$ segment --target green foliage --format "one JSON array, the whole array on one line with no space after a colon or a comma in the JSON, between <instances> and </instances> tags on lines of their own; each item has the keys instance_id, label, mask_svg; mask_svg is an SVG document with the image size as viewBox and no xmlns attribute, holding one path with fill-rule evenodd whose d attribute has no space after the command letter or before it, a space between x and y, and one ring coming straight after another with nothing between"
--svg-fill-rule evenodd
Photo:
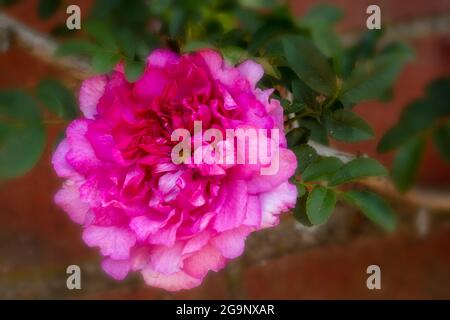
<instances>
[{"instance_id":1,"label":"green foliage","mask_svg":"<svg viewBox=\"0 0 450 320\"><path fill-rule=\"evenodd\" d=\"M377 148L379 152L385 152L397 149L396 154L392 168L391 176L397 188L403 192L408 190L413 184L420 162L426 141L432 138L437 149L445 161L450 161L449 153L450 139L449 129L450 105L450 78L443 78L432 81L427 87L425 96L408 104L403 111L397 124L386 132L380 141Z\"/></svg>"},{"instance_id":2,"label":"green foliage","mask_svg":"<svg viewBox=\"0 0 450 320\"><path fill-rule=\"evenodd\" d=\"M385 168L375 160L370 158L357 158L343 165L332 177L331 176L330 185L338 185L351 182L359 179L368 177L377 176L382 176L388 174Z\"/></svg>"},{"instance_id":3,"label":"green foliage","mask_svg":"<svg viewBox=\"0 0 450 320\"><path fill-rule=\"evenodd\" d=\"M343 195L343 199L347 202L357 207L362 211L365 216L380 226L384 229L388 231L393 231L396 226L396 219L394 214L391 209L385 201L376 195L372 193L365 191L349 191Z\"/></svg>"},{"instance_id":4,"label":"green foliage","mask_svg":"<svg viewBox=\"0 0 450 320\"><path fill-rule=\"evenodd\" d=\"M392 175L392 179L398 190L403 192L407 190L413 183L414 177L420 164L420 160L424 146L424 137L419 136L410 140L405 144L399 148L398 152L396 155L393 163L391 175Z\"/></svg>"},{"instance_id":5,"label":"green foliage","mask_svg":"<svg viewBox=\"0 0 450 320\"><path fill-rule=\"evenodd\" d=\"M353 112L344 109L340 109L330 114L325 115L326 123L326 127L328 131L329 135L336 139L349 142L353 142L365 140L373 138L374 134L370 126L361 118Z\"/></svg>"},{"instance_id":6,"label":"green foliage","mask_svg":"<svg viewBox=\"0 0 450 320\"><path fill-rule=\"evenodd\" d=\"M77 114L78 109L76 100L72 92L69 90L59 82L53 79L43 79L38 85L36 89L36 95L45 106L53 113L59 117L65 119L70 120L75 118Z\"/></svg>"},{"instance_id":7,"label":"green foliage","mask_svg":"<svg viewBox=\"0 0 450 320\"><path fill-rule=\"evenodd\" d=\"M335 157L321 157L314 162L309 165L304 171L302 175L302 180L306 182L316 181L323 180L327 180L339 170L343 166L343 162L339 159Z\"/></svg>"},{"instance_id":8,"label":"green foliage","mask_svg":"<svg viewBox=\"0 0 450 320\"><path fill-rule=\"evenodd\" d=\"M60 6L62 2L61 0L39 0L38 5L38 14L41 19L45 19L49 18L54 15Z\"/></svg>"},{"instance_id":9,"label":"green foliage","mask_svg":"<svg viewBox=\"0 0 450 320\"><path fill-rule=\"evenodd\" d=\"M45 143L45 132L41 120L41 113L38 107L31 97L19 90L2 90L0 93L0 181L12 178L24 174L34 166L42 154Z\"/></svg>"},{"instance_id":10,"label":"green foliage","mask_svg":"<svg viewBox=\"0 0 450 320\"><path fill-rule=\"evenodd\" d=\"M306 213L308 217L310 222L315 225L319 225L324 223L328 219L332 212L335 206L336 202L336 193L331 189L326 188L321 186L316 186L311 192L308 196L306 203Z\"/></svg>"}]
</instances>

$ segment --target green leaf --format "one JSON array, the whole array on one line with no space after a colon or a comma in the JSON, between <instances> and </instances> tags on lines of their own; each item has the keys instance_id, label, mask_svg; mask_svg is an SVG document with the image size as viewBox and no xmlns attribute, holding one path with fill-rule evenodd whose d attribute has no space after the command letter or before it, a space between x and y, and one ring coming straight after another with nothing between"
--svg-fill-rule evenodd
<instances>
[{"instance_id":1,"label":"green leaf","mask_svg":"<svg viewBox=\"0 0 450 320\"><path fill-rule=\"evenodd\" d=\"M450 123L448 122L447 122L438 127L434 133L433 138L434 136L434 142L437 149L441 155L446 161L450 161Z\"/></svg>"},{"instance_id":2,"label":"green leaf","mask_svg":"<svg viewBox=\"0 0 450 320\"><path fill-rule=\"evenodd\" d=\"M314 90L329 96L333 96L336 91L336 77L327 59L314 44L312 41L301 36L285 36L283 39L283 46L286 58L290 66L301 80Z\"/></svg>"},{"instance_id":3,"label":"green leaf","mask_svg":"<svg viewBox=\"0 0 450 320\"><path fill-rule=\"evenodd\" d=\"M297 158L298 165L296 170L296 174L298 174L302 173L309 164L313 162L317 159L318 155L314 148L308 145L304 144L304 145L297 146L292 148L292 150L295 154Z\"/></svg>"},{"instance_id":4,"label":"green leaf","mask_svg":"<svg viewBox=\"0 0 450 320\"><path fill-rule=\"evenodd\" d=\"M300 198L304 196L307 192L307 190L305 186L303 184L299 183L297 185L296 183L297 191L297 197Z\"/></svg>"},{"instance_id":5,"label":"green leaf","mask_svg":"<svg viewBox=\"0 0 450 320\"><path fill-rule=\"evenodd\" d=\"M58 9L61 4L61 0L39 0L38 5L38 14L41 19L47 19L54 15Z\"/></svg>"},{"instance_id":6,"label":"green leaf","mask_svg":"<svg viewBox=\"0 0 450 320\"><path fill-rule=\"evenodd\" d=\"M313 26L318 23L325 23L329 25L335 24L337 22L342 19L344 15L341 9L333 5L326 4L322 4L313 7L312 9L308 11L306 15L299 20L301 25Z\"/></svg>"},{"instance_id":7,"label":"green leaf","mask_svg":"<svg viewBox=\"0 0 450 320\"><path fill-rule=\"evenodd\" d=\"M131 60L127 59L126 61L125 70L126 77L128 81L133 82L137 80L142 75L145 65L144 61Z\"/></svg>"},{"instance_id":8,"label":"green leaf","mask_svg":"<svg viewBox=\"0 0 450 320\"><path fill-rule=\"evenodd\" d=\"M118 51L117 43L115 35L112 28L106 23L102 21L96 20L90 20L85 23L85 29L88 35L94 39L103 49L110 51Z\"/></svg>"},{"instance_id":9,"label":"green leaf","mask_svg":"<svg viewBox=\"0 0 450 320\"><path fill-rule=\"evenodd\" d=\"M306 118L301 118L298 122L299 126L302 127L307 128L310 132L310 139L314 141L324 145L328 145L329 143L326 129L324 125L313 118L305 117Z\"/></svg>"},{"instance_id":10,"label":"green leaf","mask_svg":"<svg viewBox=\"0 0 450 320\"><path fill-rule=\"evenodd\" d=\"M292 81L291 88L292 86L292 93L295 99L294 102L298 102L302 104L304 104L310 107L314 107L318 105L316 98L318 95L318 93L314 91L309 87L302 81L299 79Z\"/></svg>"},{"instance_id":11,"label":"green leaf","mask_svg":"<svg viewBox=\"0 0 450 320\"><path fill-rule=\"evenodd\" d=\"M330 180L330 185L337 185L347 183L363 178L374 176L382 176L387 175L386 169L379 163L375 160L370 158L357 158L347 163L342 167L339 170Z\"/></svg>"},{"instance_id":12,"label":"green leaf","mask_svg":"<svg viewBox=\"0 0 450 320\"><path fill-rule=\"evenodd\" d=\"M374 59L357 65L350 76L348 80L345 81L340 95L340 99L345 105L358 102L376 99L383 95L393 84L404 64L410 60L413 56L412 50L405 46L402 47L398 46L378 56Z\"/></svg>"},{"instance_id":13,"label":"green leaf","mask_svg":"<svg viewBox=\"0 0 450 320\"><path fill-rule=\"evenodd\" d=\"M329 217L333 211L336 203L336 194L333 190L320 186L316 186L311 192L308 197L306 203L306 212L308 217L312 224L317 225L323 224Z\"/></svg>"},{"instance_id":14,"label":"green leaf","mask_svg":"<svg viewBox=\"0 0 450 320\"><path fill-rule=\"evenodd\" d=\"M101 50L97 50L99 51L96 51L92 60L92 66L96 72L102 73L106 73L112 71L116 65L120 60L121 57L120 54L112 52Z\"/></svg>"},{"instance_id":15,"label":"green leaf","mask_svg":"<svg viewBox=\"0 0 450 320\"><path fill-rule=\"evenodd\" d=\"M413 182L419 166L424 146L424 137L418 136L411 140L400 148L394 159L391 173L392 179L394 183L399 191L404 192L409 189Z\"/></svg>"},{"instance_id":16,"label":"green leaf","mask_svg":"<svg viewBox=\"0 0 450 320\"><path fill-rule=\"evenodd\" d=\"M310 131L305 128L295 128L291 130L286 134L287 144L288 142L288 147L291 148L297 145L299 145L307 143L310 133L308 132Z\"/></svg>"},{"instance_id":17,"label":"green leaf","mask_svg":"<svg viewBox=\"0 0 450 320\"><path fill-rule=\"evenodd\" d=\"M372 193L365 191L351 191L344 194L343 199L349 203L353 205L358 207L363 213L369 219L383 228L388 231L393 231L396 227L397 222L394 214L388 204L382 199L376 195Z\"/></svg>"},{"instance_id":18,"label":"green leaf","mask_svg":"<svg viewBox=\"0 0 450 320\"><path fill-rule=\"evenodd\" d=\"M75 118L77 114L77 103L75 98L71 91L59 82L53 79L43 79L38 85L36 91L36 95L47 108L53 113L62 118L70 120Z\"/></svg>"},{"instance_id":19,"label":"green leaf","mask_svg":"<svg viewBox=\"0 0 450 320\"><path fill-rule=\"evenodd\" d=\"M334 112L330 115L326 115L326 126L329 134L335 139L349 142L353 142L365 140L373 138L374 134L370 126L361 118L353 112L343 109L339 109Z\"/></svg>"},{"instance_id":20,"label":"green leaf","mask_svg":"<svg viewBox=\"0 0 450 320\"><path fill-rule=\"evenodd\" d=\"M297 202L295 207L293 210L293 214L295 219L300 223L305 226L310 227L313 225L309 219L306 213L306 202L307 197L300 197L302 198L297 198Z\"/></svg>"},{"instance_id":21,"label":"green leaf","mask_svg":"<svg viewBox=\"0 0 450 320\"><path fill-rule=\"evenodd\" d=\"M23 174L30 170L40 158L44 148L45 142L45 134L40 111L33 99L23 92L18 90L2 90L0 93L0 180L12 178Z\"/></svg>"},{"instance_id":22,"label":"green leaf","mask_svg":"<svg viewBox=\"0 0 450 320\"><path fill-rule=\"evenodd\" d=\"M73 40L65 41L59 45L55 53L56 56L75 55L79 54L88 55L92 55L95 51L99 49L96 45L88 41L84 40L75 39Z\"/></svg>"},{"instance_id":23,"label":"green leaf","mask_svg":"<svg viewBox=\"0 0 450 320\"><path fill-rule=\"evenodd\" d=\"M403 111L397 124L385 133L385 134L381 139L377 147L377 152L385 152L390 151L406 143L411 139L415 137L423 131L432 127L438 115L434 113L435 105L429 101L422 99L421 100L417 100L409 104Z\"/></svg>"},{"instance_id":24,"label":"green leaf","mask_svg":"<svg viewBox=\"0 0 450 320\"><path fill-rule=\"evenodd\" d=\"M305 170L302 175L302 180L306 182L324 180L326 180L334 174L343 166L343 162L339 159L335 157L325 157L317 160L309 165Z\"/></svg>"}]
</instances>

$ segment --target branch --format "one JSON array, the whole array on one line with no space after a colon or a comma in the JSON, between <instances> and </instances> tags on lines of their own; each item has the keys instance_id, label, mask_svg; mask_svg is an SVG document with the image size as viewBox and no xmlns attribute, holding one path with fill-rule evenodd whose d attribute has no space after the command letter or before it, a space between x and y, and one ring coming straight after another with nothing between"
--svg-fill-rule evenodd
<instances>
[{"instance_id":1,"label":"branch","mask_svg":"<svg viewBox=\"0 0 450 320\"><path fill-rule=\"evenodd\" d=\"M0 12L0 28L2 36L0 39L0 46L4 51L8 48L10 40L37 58L51 65L53 65L63 69L73 78L77 80L84 80L92 75L91 69L88 63L82 59L74 57L55 57L55 52L58 46L56 41L45 34L34 30L19 21Z\"/></svg>"},{"instance_id":2,"label":"branch","mask_svg":"<svg viewBox=\"0 0 450 320\"><path fill-rule=\"evenodd\" d=\"M89 65L86 61L79 58L71 57L55 57L54 54L58 44L55 40L44 34L33 30L17 20L0 12L0 30L6 30L6 32L11 34L13 40L20 46L39 59L47 63L64 69L68 75L77 80L84 80L92 75L92 71ZM446 193L415 188L404 194L398 192L389 179L381 177L360 180L357 183L373 190L378 193L395 201L408 204L412 206L427 209L433 211L440 211L450 213L450 195ZM338 158L345 162L350 161L354 156L328 147L311 142L310 144L316 149L319 154L326 156L333 156ZM9 41L5 39L4 33L0 33L0 42ZM6 49L7 45L0 43L0 48ZM448 22L448 15L444 15L442 19Z\"/></svg>"}]
</instances>

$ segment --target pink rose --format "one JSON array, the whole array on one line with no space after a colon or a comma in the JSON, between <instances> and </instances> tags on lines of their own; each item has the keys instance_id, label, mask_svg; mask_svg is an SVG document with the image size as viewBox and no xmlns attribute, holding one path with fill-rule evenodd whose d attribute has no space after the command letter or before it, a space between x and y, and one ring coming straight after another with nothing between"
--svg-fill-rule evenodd
<instances>
[{"instance_id":1,"label":"pink rose","mask_svg":"<svg viewBox=\"0 0 450 320\"><path fill-rule=\"evenodd\" d=\"M55 202L66 211L73 221L83 226L83 239L88 246L99 248L104 257L102 268L115 279L122 279L131 271L140 271L148 285L172 291L198 286L209 270L217 271L223 268L228 260L243 254L245 238L253 231L278 224L280 214L294 207L297 195L296 188L287 181L294 173L297 164L295 156L286 146L283 128L283 112L278 100L268 98L274 90L259 90L256 85L263 75L263 68L254 62L246 61L236 67L231 66L216 52L207 50L181 56L166 50L156 50L148 58L145 72L136 83L126 81L121 64L110 76L97 76L87 80L82 84L79 97L80 107L85 117L73 121L67 129L66 137L57 148L52 160L56 173L66 181L55 197ZM171 140L174 129L183 128L192 132L194 121L201 121L204 129L212 127L222 130L243 127L280 130L279 155L279 169L276 174L262 175L258 169L262 165L230 164L175 164L171 158L171 150L178 142Z\"/></svg>"}]
</instances>

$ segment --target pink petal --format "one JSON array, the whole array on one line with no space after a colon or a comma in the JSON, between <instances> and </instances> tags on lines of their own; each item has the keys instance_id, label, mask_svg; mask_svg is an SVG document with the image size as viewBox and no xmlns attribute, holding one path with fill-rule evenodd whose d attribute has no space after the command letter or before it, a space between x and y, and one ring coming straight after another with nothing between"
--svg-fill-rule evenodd
<instances>
[{"instance_id":1,"label":"pink petal","mask_svg":"<svg viewBox=\"0 0 450 320\"><path fill-rule=\"evenodd\" d=\"M215 247L217 247L225 258L231 259L235 258L239 256L243 253L245 245L245 240L251 229L244 227L234 229L230 230L221 233L216 237L212 241Z\"/></svg>"},{"instance_id":2,"label":"pink petal","mask_svg":"<svg viewBox=\"0 0 450 320\"><path fill-rule=\"evenodd\" d=\"M184 289L190 289L197 286L201 283L202 279L195 278L182 271L169 275L165 275L157 272L153 270L149 265L142 270L142 274L145 281L148 285L161 288L170 291L178 291Z\"/></svg>"},{"instance_id":3,"label":"pink petal","mask_svg":"<svg viewBox=\"0 0 450 320\"><path fill-rule=\"evenodd\" d=\"M147 61L148 65L151 66L160 68L164 68L167 64L171 63L175 63L179 60L179 56L175 53L169 50L163 49L159 49L155 50L148 56Z\"/></svg>"},{"instance_id":4,"label":"pink petal","mask_svg":"<svg viewBox=\"0 0 450 320\"><path fill-rule=\"evenodd\" d=\"M145 216L140 216L136 217L131 220L129 225L131 229L135 232L136 236L139 241L145 241L148 237L151 234L155 233L159 228L161 224L162 223L158 221L154 221Z\"/></svg>"},{"instance_id":5,"label":"pink petal","mask_svg":"<svg viewBox=\"0 0 450 320\"><path fill-rule=\"evenodd\" d=\"M260 193L267 192L278 186L282 183L288 180L295 172L297 165L297 160L295 154L291 150L283 148L279 148L279 164L277 173L272 175L255 175L252 179L248 181L247 187L250 194L256 194Z\"/></svg>"},{"instance_id":6,"label":"pink petal","mask_svg":"<svg viewBox=\"0 0 450 320\"><path fill-rule=\"evenodd\" d=\"M250 83L252 87L255 87L258 81L262 78L264 74L264 70L262 66L259 64L251 60L246 60L237 67L241 73L241 74L247 78Z\"/></svg>"},{"instance_id":7,"label":"pink petal","mask_svg":"<svg viewBox=\"0 0 450 320\"><path fill-rule=\"evenodd\" d=\"M168 275L178 272L180 270L182 262L181 255L182 249L183 247L181 243L178 243L171 247L168 247L160 245L154 247L151 253L150 260L150 264L152 269L163 274Z\"/></svg>"},{"instance_id":8,"label":"pink petal","mask_svg":"<svg viewBox=\"0 0 450 320\"><path fill-rule=\"evenodd\" d=\"M129 258L130 254L130 248L134 245L136 240L134 234L130 231L124 228L116 227L111 227L89 226L83 231L83 239L88 246L92 247L96 246L100 248L101 252L104 256L109 256L113 259L120 260Z\"/></svg>"},{"instance_id":9,"label":"pink petal","mask_svg":"<svg viewBox=\"0 0 450 320\"><path fill-rule=\"evenodd\" d=\"M232 229L239 226L245 218L247 198L247 183L243 180L233 180L222 186L221 191L223 193L224 201L222 205L218 210L214 223L214 229L219 232Z\"/></svg>"},{"instance_id":10,"label":"pink petal","mask_svg":"<svg viewBox=\"0 0 450 320\"><path fill-rule=\"evenodd\" d=\"M261 202L262 216L262 228L273 226L278 224L279 220L278 215L291 209L295 206L297 199L297 191L296 187L288 182L285 182L276 188L272 190L265 193L260 194L259 198Z\"/></svg>"},{"instance_id":11,"label":"pink petal","mask_svg":"<svg viewBox=\"0 0 450 320\"><path fill-rule=\"evenodd\" d=\"M85 223L86 215L90 209L88 204L80 200L79 186L74 182L69 180L70 181L65 182L63 186L55 195L54 202L59 206L68 214L71 220L79 224Z\"/></svg>"},{"instance_id":12,"label":"pink petal","mask_svg":"<svg viewBox=\"0 0 450 320\"><path fill-rule=\"evenodd\" d=\"M98 75L100 76L95 76L84 81L81 86L79 96L80 108L86 118L90 119L94 119L97 112L97 105L100 99L104 92L107 81L107 77L103 75Z\"/></svg>"},{"instance_id":13,"label":"pink petal","mask_svg":"<svg viewBox=\"0 0 450 320\"><path fill-rule=\"evenodd\" d=\"M127 275L130 270L130 261L128 260L115 260L108 258L104 260L103 260L101 265L102 265L103 270L116 280L123 280Z\"/></svg>"},{"instance_id":14,"label":"pink petal","mask_svg":"<svg viewBox=\"0 0 450 320\"><path fill-rule=\"evenodd\" d=\"M262 215L259 197L255 195L249 195L248 197L246 211L245 220L244 218L243 224L254 227L259 228L261 221Z\"/></svg>"},{"instance_id":15,"label":"pink petal","mask_svg":"<svg viewBox=\"0 0 450 320\"><path fill-rule=\"evenodd\" d=\"M217 272L225 266L226 260L222 255L220 251L212 245L207 245L200 250L193 254L191 256L184 260L183 269L185 272L197 278L201 279L211 270Z\"/></svg>"},{"instance_id":16,"label":"pink petal","mask_svg":"<svg viewBox=\"0 0 450 320\"><path fill-rule=\"evenodd\" d=\"M67 162L77 171L83 174L85 174L97 168L103 164L98 160L98 159L90 143L86 138L86 134L88 126L88 122L85 120L76 120L71 123L67 129L67 140L70 146L70 149L67 154L66 157Z\"/></svg>"},{"instance_id":17,"label":"pink petal","mask_svg":"<svg viewBox=\"0 0 450 320\"><path fill-rule=\"evenodd\" d=\"M69 150L70 150L70 146L66 138L59 143L59 144L52 158L52 163L55 170L58 176L63 178L67 178L72 177L77 175L77 174L67 161L66 156Z\"/></svg>"}]
</instances>

